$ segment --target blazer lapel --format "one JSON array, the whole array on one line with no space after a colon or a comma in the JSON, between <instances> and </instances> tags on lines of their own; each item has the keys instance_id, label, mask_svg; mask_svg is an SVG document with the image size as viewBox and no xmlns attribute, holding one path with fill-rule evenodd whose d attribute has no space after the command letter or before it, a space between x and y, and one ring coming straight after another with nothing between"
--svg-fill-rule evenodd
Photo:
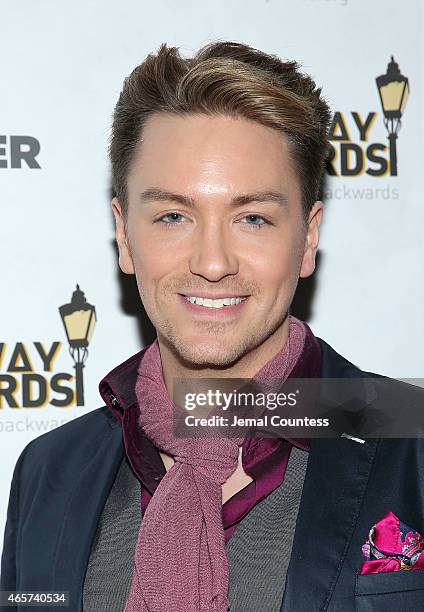
<instances>
[{"instance_id":1,"label":"blazer lapel","mask_svg":"<svg viewBox=\"0 0 424 612\"><path fill-rule=\"evenodd\" d=\"M311 446L295 531L291 556L286 578L284 596L280 612L290 612L297 610L321 611L326 609L335 587L359 514L379 439L370 438L361 443L344 437L323 439L311 438ZM354 366L337 353L326 343L319 338L323 355L321 378L365 378L366 374ZM364 398L373 393L372 383L363 379ZM328 388L324 380L325 396L332 395L331 380ZM359 400L358 409L364 405Z\"/></svg>"},{"instance_id":2,"label":"blazer lapel","mask_svg":"<svg viewBox=\"0 0 424 612\"><path fill-rule=\"evenodd\" d=\"M93 449L93 459L86 465L82 466L79 478L71 494L57 546L57 550L52 589L59 591L69 591L70 599L69 612L82 611L82 600L83 584L93 540L106 500L112 486L123 457L122 429L117 423L98 443L97 447Z\"/></svg>"},{"instance_id":3,"label":"blazer lapel","mask_svg":"<svg viewBox=\"0 0 424 612\"><path fill-rule=\"evenodd\" d=\"M338 578L346 552L358 518L378 440L370 439L361 444L346 438L337 439L311 439L311 447L295 532L291 557L287 574L283 602L280 612L291 612L295 610L308 610L312 612L324 610L331 596Z\"/></svg>"}]
</instances>

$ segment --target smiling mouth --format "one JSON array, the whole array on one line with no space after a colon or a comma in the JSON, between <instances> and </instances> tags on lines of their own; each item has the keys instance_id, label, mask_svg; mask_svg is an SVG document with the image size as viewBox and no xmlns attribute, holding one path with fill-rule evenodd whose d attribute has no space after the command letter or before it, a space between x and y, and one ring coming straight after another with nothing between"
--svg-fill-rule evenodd
<instances>
[{"instance_id":1,"label":"smiling mouth","mask_svg":"<svg viewBox=\"0 0 424 612\"><path fill-rule=\"evenodd\" d=\"M183 298L188 302L195 305L210 309L223 309L241 304L243 302L247 299L248 296L229 297L212 298L196 296L182 295Z\"/></svg>"}]
</instances>

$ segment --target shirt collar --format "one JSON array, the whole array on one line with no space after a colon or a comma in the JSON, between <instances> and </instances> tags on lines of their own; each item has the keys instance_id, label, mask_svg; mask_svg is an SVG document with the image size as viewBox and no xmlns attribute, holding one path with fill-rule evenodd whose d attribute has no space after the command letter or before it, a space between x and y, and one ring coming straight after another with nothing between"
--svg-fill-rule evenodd
<instances>
[{"instance_id":1,"label":"shirt collar","mask_svg":"<svg viewBox=\"0 0 424 612\"><path fill-rule=\"evenodd\" d=\"M118 421L123 422L125 417L127 424L134 419L134 411L130 409L138 404L135 389L138 367L147 346L111 370L99 383L99 392L105 403ZM305 322L306 334L303 350L295 366L289 377L308 378L320 377L322 355L319 341ZM272 450L280 442L276 438L251 438L246 440L245 447L246 467L255 462L259 450L261 455ZM309 439L286 439L294 445L304 450L309 450Z\"/></svg>"}]
</instances>

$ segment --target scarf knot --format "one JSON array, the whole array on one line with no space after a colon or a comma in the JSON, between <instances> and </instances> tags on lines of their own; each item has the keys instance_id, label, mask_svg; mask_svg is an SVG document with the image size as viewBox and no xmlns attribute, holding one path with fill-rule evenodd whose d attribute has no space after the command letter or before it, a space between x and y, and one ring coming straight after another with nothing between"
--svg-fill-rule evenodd
<instances>
[{"instance_id":1,"label":"scarf knot","mask_svg":"<svg viewBox=\"0 0 424 612\"><path fill-rule=\"evenodd\" d=\"M199 439L195 441L204 443L192 445L189 451L184 452L179 451L174 457L176 463L187 465L191 467L198 473L216 483L222 485L237 468L238 460L238 450L239 446L232 440L219 439L219 446L220 452L218 457L216 440L207 439L206 441ZM230 443L227 446L225 440Z\"/></svg>"}]
</instances>

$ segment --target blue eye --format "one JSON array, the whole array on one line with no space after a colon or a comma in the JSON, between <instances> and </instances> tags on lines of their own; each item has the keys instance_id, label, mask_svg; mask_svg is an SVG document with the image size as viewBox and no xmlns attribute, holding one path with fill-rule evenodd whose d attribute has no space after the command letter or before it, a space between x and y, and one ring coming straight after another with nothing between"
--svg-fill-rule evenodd
<instances>
[{"instance_id":1,"label":"blue eye","mask_svg":"<svg viewBox=\"0 0 424 612\"><path fill-rule=\"evenodd\" d=\"M249 225L259 227L267 223L267 221L260 215L254 214L250 214L243 218L249 220L249 222L245 222ZM259 221L259 222L256 221L260 220Z\"/></svg>"},{"instance_id":2,"label":"blue eye","mask_svg":"<svg viewBox=\"0 0 424 612\"><path fill-rule=\"evenodd\" d=\"M177 212L171 212L162 216L159 220L160 221L166 224L172 224L181 223L181 220L184 216Z\"/></svg>"}]
</instances>

